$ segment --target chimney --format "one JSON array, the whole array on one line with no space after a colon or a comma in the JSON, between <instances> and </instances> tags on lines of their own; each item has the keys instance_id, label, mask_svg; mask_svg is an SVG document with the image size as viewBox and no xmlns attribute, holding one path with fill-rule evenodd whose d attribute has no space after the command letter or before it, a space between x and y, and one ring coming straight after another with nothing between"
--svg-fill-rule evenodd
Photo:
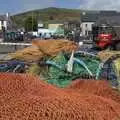
<instances>
[{"instance_id":1,"label":"chimney","mask_svg":"<svg viewBox=\"0 0 120 120\"><path fill-rule=\"evenodd\" d=\"M6 13L7 20L9 17L9 13Z\"/></svg>"},{"instance_id":2,"label":"chimney","mask_svg":"<svg viewBox=\"0 0 120 120\"><path fill-rule=\"evenodd\" d=\"M6 29L8 30L9 29L8 26L10 26L9 19L9 13L6 13L6 18L7 22L6 25L7 23Z\"/></svg>"}]
</instances>

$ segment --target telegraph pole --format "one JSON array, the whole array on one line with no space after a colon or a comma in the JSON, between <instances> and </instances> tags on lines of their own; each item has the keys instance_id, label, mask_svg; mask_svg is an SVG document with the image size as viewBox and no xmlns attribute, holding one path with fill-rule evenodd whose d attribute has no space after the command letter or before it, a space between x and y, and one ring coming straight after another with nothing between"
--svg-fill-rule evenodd
<instances>
[{"instance_id":1,"label":"telegraph pole","mask_svg":"<svg viewBox=\"0 0 120 120\"><path fill-rule=\"evenodd\" d=\"M33 30L33 11L32 13L32 32Z\"/></svg>"}]
</instances>

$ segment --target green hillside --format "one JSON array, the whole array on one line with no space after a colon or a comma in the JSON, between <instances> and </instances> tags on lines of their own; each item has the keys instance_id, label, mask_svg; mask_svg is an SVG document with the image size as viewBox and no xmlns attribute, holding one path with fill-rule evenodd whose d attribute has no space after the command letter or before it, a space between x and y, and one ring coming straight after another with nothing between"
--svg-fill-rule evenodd
<instances>
[{"instance_id":1,"label":"green hillside","mask_svg":"<svg viewBox=\"0 0 120 120\"><path fill-rule=\"evenodd\" d=\"M59 21L74 20L80 20L80 10L76 9L72 9L58 8L46 8L44 9L36 10L23 13L12 16L13 21L19 26L23 26L24 22L27 17L32 16L35 18L38 18L44 21L44 22L48 22L52 20L53 21Z\"/></svg>"}]
</instances>

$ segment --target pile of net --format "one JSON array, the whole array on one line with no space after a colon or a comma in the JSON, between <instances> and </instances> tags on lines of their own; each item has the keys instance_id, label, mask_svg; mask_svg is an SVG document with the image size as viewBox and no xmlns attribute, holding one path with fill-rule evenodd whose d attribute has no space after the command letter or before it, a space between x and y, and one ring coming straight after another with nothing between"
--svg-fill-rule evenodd
<instances>
[{"instance_id":1,"label":"pile of net","mask_svg":"<svg viewBox=\"0 0 120 120\"><path fill-rule=\"evenodd\" d=\"M24 73L27 66L27 64L25 64L25 63L21 61L16 61L12 60L10 61L1 61L0 64L0 72L9 72L20 73Z\"/></svg>"},{"instance_id":2,"label":"pile of net","mask_svg":"<svg viewBox=\"0 0 120 120\"><path fill-rule=\"evenodd\" d=\"M114 61L115 69L116 74L120 79L120 58L118 58L118 59Z\"/></svg>"},{"instance_id":3,"label":"pile of net","mask_svg":"<svg viewBox=\"0 0 120 120\"><path fill-rule=\"evenodd\" d=\"M118 51L105 51L107 50L99 52L98 51L98 55L103 62L107 61L108 59L115 55L119 55L118 54L120 55L120 52Z\"/></svg>"},{"instance_id":4,"label":"pile of net","mask_svg":"<svg viewBox=\"0 0 120 120\"><path fill-rule=\"evenodd\" d=\"M91 54L85 54L82 52L75 52L74 55L73 59L73 63L70 67L72 66L72 72L68 71L68 63L71 57L71 54L68 54L64 52L62 52L57 55L51 58L44 61L40 61L37 66L37 64L33 64L29 69L27 72L31 74L40 76L41 79L46 81L51 84L55 85L59 87L65 87L69 85L72 81L78 79L76 78L92 79L90 78L98 79L100 74L100 69L99 65L101 61L100 60L98 57Z\"/></svg>"},{"instance_id":5,"label":"pile of net","mask_svg":"<svg viewBox=\"0 0 120 120\"><path fill-rule=\"evenodd\" d=\"M103 63L103 66L101 70L101 75L100 75L101 77L111 81L112 85L115 86L120 86L120 52L114 51L101 51L103 52L99 52L98 55Z\"/></svg>"},{"instance_id":6,"label":"pile of net","mask_svg":"<svg viewBox=\"0 0 120 120\"><path fill-rule=\"evenodd\" d=\"M118 59L114 61L114 66L112 67L114 67L117 78L118 84L118 88L120 91L120 58L118 58Z\"/></svg>"},{"instance_id":7,"label":"pile of net","mask_svg":"<svg viewBox=\"0 0 120 120\"><path fill-rule=\"evenodd\" d=\"M20 50L15 53L10 54L10 55L12 58L13 59L28 61L28 62L31 61L35 61L40 60L45 57L49 57L54 56L60 52L62 51L67 52L71 52L72 50L76 50L78 48L77 44L71 41L65 40L33 40L32 45L31 47L26 48L22 50Z\"/></svg>"},{"instance_id":8,"label":"pile of net","mask_svg":"<svg viewBox=\"0 0 120 120\"><path fill-rule=\"evenodd\" d=\"M112 90L106 81L81 81L77 83L73 83L69 88L63 89L57 88L42 81L35 77L29 75L11 74L1 74L0 72L0 119L3 120L27 120L25 119L32 120L85 120L119 120L120 118L120 94L116 91Z\"/></svg>"}]
</instances>

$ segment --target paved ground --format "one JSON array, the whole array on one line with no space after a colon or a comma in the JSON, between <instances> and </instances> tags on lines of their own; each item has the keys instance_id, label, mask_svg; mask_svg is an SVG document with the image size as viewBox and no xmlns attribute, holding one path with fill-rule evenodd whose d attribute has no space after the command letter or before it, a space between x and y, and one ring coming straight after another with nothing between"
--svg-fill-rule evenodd
<instances>
[{"instance_id":1,"label":"paved ground","mask_svg":"<svg viewBox=\"0 0 120 120\"><path fill-rule=\"evenodd\" d=\"M0 60L3 60L7 55L8 54L0 54Z\"/></svg>"},{"instance_id":2,"label":"paved ground","mask_svg":"<svg viewBox=\"0 0 120 120\"><path fill-rule=\"evenodd\" d=\"M18 47L5 45L0 45L0 60L3 60L7 55L9 53L15 52L17 50L25 48L22 46L16 46Z\"/></svg>"},{"instance_id":3,"label":"paved ground","mask_svg":"<svg viewBox=\"0 0 120 120\"><path fill-rule=\"evenodd\" d=\"M0 45L0 54L4 54L14 52L17 50L25 48L22 46L14 46L4 45Z\"/></svg>"}]
</instances>

